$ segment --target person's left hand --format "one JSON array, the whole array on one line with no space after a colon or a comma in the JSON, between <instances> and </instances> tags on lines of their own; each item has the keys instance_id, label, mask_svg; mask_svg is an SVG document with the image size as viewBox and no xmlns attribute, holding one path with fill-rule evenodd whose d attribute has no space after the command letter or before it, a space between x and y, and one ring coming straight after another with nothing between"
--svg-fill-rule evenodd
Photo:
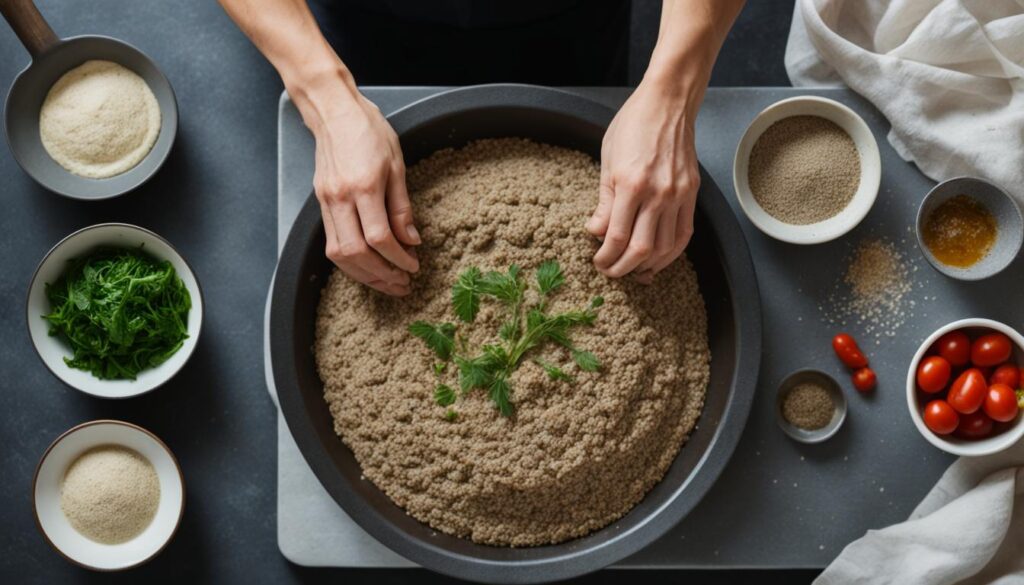
<instances>
[{"instance_id":1,"label":"person's left hand","mask_svg":"<svg viewBox=\"0 0 1024 585\"><path fill-rule=\"evenodd\" d=\"M615 279L633 272L639 281L649 284L655 275L680 256L690 240L693 230L693 218L700 177L694 142L694 122L697 106L675 98L658 86L641 84L613 119L603 139L599 204L586 225L588 231L603 242L593 261L600 272Z\"/></svg>"}]
</instances>

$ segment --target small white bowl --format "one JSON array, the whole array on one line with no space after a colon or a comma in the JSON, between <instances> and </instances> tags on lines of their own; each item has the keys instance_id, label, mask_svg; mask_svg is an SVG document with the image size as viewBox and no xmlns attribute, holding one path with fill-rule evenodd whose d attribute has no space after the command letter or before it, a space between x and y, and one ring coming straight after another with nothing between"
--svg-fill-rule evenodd
<instances>
[{"instance_id":1,"label":"small white bowl","mask_svg":"<svg viewBox=\"0 0 1024 585\"><path fill-rule=\"evenodd\" d=\"M881 169L880 157L877 143L870 129L861 117L847 106L830 99L814 96L798 96L776 102L760 112L747 128L736 149L733 168L734 188L743 211L754 225L767 235L782 241L797 244L814 244L829 241L844 235L860 223L873 206L879 190ZM748 169L751 150L763 133L773 124L781 119L800 115L818 116L834 122L852 138L860 158L861 175L858 189L849 203L839 214L818 223L799 225L785 223L768 214L755 200L748 183Z\"/></svg>"},{"instance_id":2,"label":"small white bowl","mask_svg":"<svg viewBox=\"0 0 1024 585\"><path fill-rule=\"evenodd\" d=\"M191 267L169 242L151 231L134 225L119 223L106 223L86 227L71 234L56 244L41 261L32 278L27 297L27 321L30 336L35 349L46 367L59 379L71 387L94 396L106 398L125 398L139 395L157 388L173 377L185 364L196 347L201 329L204 311L202 291ZM58 336L50 336L50 326L43 317L52 309L46 295L46 284L55 282L65 270L69 260L83 255L100 246L135 248L142 246L144 251L161 260L169 260L191 296L192 307L188 319L188 336L179 350L161 365L141 371L135 380L105 380L94 377L90 372L69 367L62 359L74 355L68 344Z\"/></svg>"},{"instance_id":3,"label":"small white bowl","mask_svg":"<svg viewBox=\"0 0 1024 585\"><path fill-rule=\"evenodd\" d=\"M66 559L85 568L103 571L116 571L130 568L146 562L163 550L177 530L184 510L185 491L183 477L179 464L167 446L150 432L130 423L113 420L96 420L79 425L65 432L54 441L42 456L33 480L33 503L37 524L45 539ZM156 471L160 488L160 499L156 513L150 525L136 537L126 542L114 545L102 544L89 539L73 528L61 509L61 485L68 467L85 451L103 445L116 445L131 449L148 459Z\"/></svg>"},{"instance_id":4,"label":"small white bowl","mask_svg":"<svg viewBox=\"0 0 1024 585\"><path fill-rule=\"evenodd\" d=\"M973 338L986 331L996 331L1006 334L1014 344L1011 360L1018 364L1024 364L1024 337L1014 329L998 321L980 318L968 318L952 322L940 328L926 338L913 357L908 370L906 389L908 406L912 420L919 431L926 440L943 451L960 456L984 456L1002 451L1017 443L1024 434L1024 424L1020 415L1011 423L1011 427L998 434L980 440L966 440L950 435L941 436L931 431L925 424L921 413L926 403L918 399L916 376L918 365L929 349L941 336L951 331L963 329Z\"/></svg>"}]
</instances>

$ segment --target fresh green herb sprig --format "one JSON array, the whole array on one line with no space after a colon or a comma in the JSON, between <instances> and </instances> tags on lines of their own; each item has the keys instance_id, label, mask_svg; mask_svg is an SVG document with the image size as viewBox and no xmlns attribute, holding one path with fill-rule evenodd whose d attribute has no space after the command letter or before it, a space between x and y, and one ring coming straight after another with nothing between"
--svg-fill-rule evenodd
<instances>
[{"instance_id":1,"label":"fresh green herb sprig","mask_svg":"<svg viewBox=\"0 0 1024 585\"><path fill-rule=\"evenodd\" d=\"M549 341L567 348L578 368L586 373L600 370L600 362L593 353L576 348L571 341L570 332L573 327L592 325L597 318L597 310L604 302L602 296L595 297L585 309L549 315L546 310L549 296L565 283L565 276L557 261L546 261L536 268L535 278L539 301L535 306L524 307L525 294L528 287L518 266L512 264L506 272L482 272L474 266L461 273L452 288L451 298L454 314L465 324L473 323L484 299L497 300L505 306L507 318L498 329L498 342L483 344L476 355L472 355L462 336L456 336L457 326L452 323L433 324L418 320L409 326L410 333L423 340L442 362L434 365L434 374L438 381L434 395L437 404L448 408L445 415L448 420L455 420L457 414L451 407L458 400L458 392L442 381L448 361L456 366L459 392L464 395L476 389L485 391L502 415L507 417L514 413L509 379L528 353ZM536 359L536 363L545 371L551 380L574 383L575 379L562 367Z\"/></svg>"},{"instance_id":2,"label":"fresh green herb sprig","mask_svg":"<svg viewBox=\"0 0 1024 585\"><path fill-rule=\"evenodd\" d=\"M191 297L170 262L157 260L139 249L100 248L87 255L71 260L66 270L57 281L45 287L52 311L43 317L50 324L50 335L60 336L68 341L73 351L73 357L63 359L69 367L88 371L99 379L135 379L140 371L160 365L181 348L186 338L188 314L191 308Z\"/></svg>"}]
</instances>

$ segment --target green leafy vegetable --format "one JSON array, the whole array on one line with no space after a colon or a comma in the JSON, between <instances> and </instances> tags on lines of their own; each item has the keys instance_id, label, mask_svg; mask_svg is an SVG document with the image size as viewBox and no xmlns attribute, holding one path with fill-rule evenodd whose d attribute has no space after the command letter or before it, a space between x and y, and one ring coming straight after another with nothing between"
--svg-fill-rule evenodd
<instances>
[{"instance_id":1,"label":"green leafy vegetable","mask_svg":"<svg viewBox=\"0 0 1024 585\"><path fill-rule=\"evenodd\" d=\"M450 387L444 384L439 384L434 391L434 397L436 402L441 406L449 406L455 403L457 398L455 391Z\"/></svg>"},{"instance_id":2,"label":"green leafy vegetable","mask_svg":"<svg viewBox=\"0 0 1024 585\"><path fill-rule=\"evenodd\" d=\"M574 382L573 377L566 373L562 368L539 359L535 359L534 362L538 364L547 374L551 380L560 381Z\"/></svg>"},{"instance_id":3,"label":"green leafy vegetable","mask_svg":"<svg viewBox=\"0 0 1024 585\"><path fill-rule=\"evenodd\" d=\"M69 367L85 370L100 379L135 379L140 371L160 365L181 348L188 336L187 325L192 298L170 262L157 260L140 249L99 248L85 256L72 259L63 275L45 288L52 312L42 317L50 324L50 334L67 339L74 355L63 360Z\"/></svg>"},{"instance_id":4,"label":"green leafy vegetable","mask_svg":"<svg viewBox=\"0 0 1024 585\"><path fill-rule=\"evenodd\" d=\"M458 417L458 413L452 408L448 408L445 413L445 419L450 422L456 421Z\"/></svg>"},{"instance_id":5,"label":"green leafy vegetable","mask_svg":"<svg viewBox=\"0 0 1024 585\"><path fill-rule=\"evenodd\" d=\"M507 318L499 327L497 334L498 342L481 344L478 355L472 355L462 331L456 337L456 326L449 323L435 325L418 321L409 326L410 332L424 341L443 360L452 359L455 365L459 391L466 394L476 389L485 391L502 416L512 416L514 412L509 379L527 354L549 341L567 348L581 371L592 372L599 370L600 362L592 352L576 349L569 336L573 327L593 325L597 316L596 309L604 303L603 297L594 297L587 308L555 314L546 313L546 298L567 281L557 261L546 261L538 267L535 275L540 301L536 306L523 308L527 285L518 266L512 264L506 272L492 271L484 273L474 266L461 273L452 288L453 311L466 324L472 323L479 312L482 299L490 298L501 302L507 308ZM451 387L441 383L435 390L435 400L442 406L451 406L459 397ZM536 359L551 380L574 382L573 377L562 368ZM434 375L440 379L445 373L444 364L434 364Z\"/></svg>"},{"instance_id":6,"label":"green leafy vegetable","mask_svg":"<svg viewBox=\"0 0 1024 585\"><path fill-rule=\"evenodd\" d=\"M408 326L410 333L424 341L430 349L434 351L441 360L448 360L452 353L454 346L455 325L448 323L443 323L435 325L422 321L417 321Z\"/></svg>"},{"instance_id":7,"label":"green leafy vegetable","mask_svg":"<svg viewBox=\"0 0 1024 585\"><path fill-rule=\"evenodd\" d=\"M473 322L478 312L480 303L479 292L481 273L477 268L472 267L461 274L452 289L452 302L455 313L463 322Z\"/></svg>"},{"instance_id":8,"label":"green leafy vegetable","mask_svg":"<svg viewBox=\"0 0 1024 585\"><path fill-rule=\"evenodd\" d=\"M565 278L559 265L556 261L546 261L539 266L537 270L536 276L539 292L543 295L547 295L560 286L565 283Z\"/></svg>"}]
</instances>

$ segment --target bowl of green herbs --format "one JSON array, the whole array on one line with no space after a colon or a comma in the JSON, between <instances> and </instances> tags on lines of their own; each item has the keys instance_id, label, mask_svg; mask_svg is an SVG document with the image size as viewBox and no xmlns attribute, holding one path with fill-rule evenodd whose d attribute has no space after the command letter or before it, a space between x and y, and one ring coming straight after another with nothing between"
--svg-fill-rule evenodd
<instances>
[{"instance_id":1,"label":"bowl of green herbs","mask_svg":"<svg viewBox=\"0 0 1024 585\"><path fill-rule=\"evenodd\" d=\"M40 262L29 288L26 312L30 337L41 360L56 377L73 388L101 398L126 398L153 390L172 378L184 365L195 349L204 315L202 293L191 267L169 242L149 230L129 224L107 223L82 228L57 243Z\"/></svg>"}]
</instances>

